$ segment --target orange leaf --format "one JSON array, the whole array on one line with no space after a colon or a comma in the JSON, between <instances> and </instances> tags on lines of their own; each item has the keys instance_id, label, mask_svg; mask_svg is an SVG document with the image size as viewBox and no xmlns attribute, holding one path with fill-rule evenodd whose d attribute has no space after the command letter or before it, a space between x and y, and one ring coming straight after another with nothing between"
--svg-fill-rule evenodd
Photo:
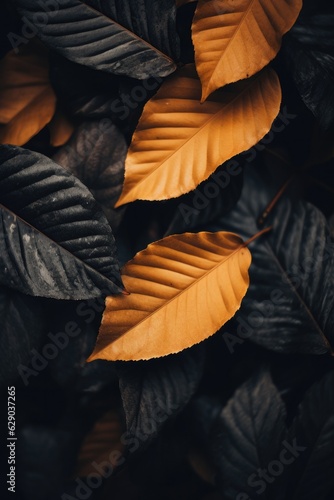
<instances>
[{"instance_id":1,"label":"orange leaf","mask_svg":"<svg viewBox=\"0 0 334 500\"><path fill-rule=\"evenodd\" d=\"M50 142L52 146L57 147L61 146L68 142L72 135L74 131L74 127L72 122L60 111L56 111L56 112L48 126L50 131Z\"/></svg>"},{"instance_id":2,"label":"orange leaf","mask_svg":"<svg viewBox=\"0 0 334 500\"><path fill-rule=\"evenodd\" d=\"M146 105L132 140L126 160L125 169L125 181L122 194L116 205L117 206L139 199L148 200L161 200L179 196L196 188L198 184L209 177L219 165L257 143L270 129L272 123L279 111L281 96L280 84L276 73L268 68L253 78L215 92L205 103L200 105L201 85L193 65L187 65L166 80L157 93Z\"/></svg>"},{"instance_id":3,"label":"orange leaf","mask_svg":"<svg viewBox=\"0 0 334 500\"><path fill-rule=\"evenodd\" d=\"M211 464L208 459L208 458L204 452L193 445L188 452L187 456L189 463L194 471L203 481L213 485L215 485L215 476L216 472Z\"/></svg>"},{"instance_id":4,"label":"orange leaf","mask_svg":"<svg viewBox=\"0 0 334 500\"><path fill-rule=\"evenodd\" d=\"M197 70L202 83L202 100L206 99L213 91L225 85L251 76L260 70L275 57L281 45L281 37L294 25L302 6L302 0L199 0L196 10L192 27L192 36L195 49L195 58Z\"/></svg>"},{"instance_id":5,"label":"orange leaf","mask_svg":"<svg viewBox=\"0 0 334 500\"><path fill-rule=\"evenodd\" d=\"M56 101L54 93L51 87L46 87L40 94L17 114L7 125L0 127L0 143L4 144L23 145L39 132L51 119L55 111Z\"/></svg>"},{"instance_id":6,"label":"orange leaf","mask_svg":"<svg viewBox=\"0 0 334 500\"><path fill-rule=\"evenodd\" d=\"M86 437L82 444L79 452L75 476L86 477L91 473L108 474L108 472L101 470L103 462L109 464L110 469L109 476L112 470L116 467L120 456L124 450L124 446L121 441L123 431L119 415L116 410L110 410L101 417L95 424L93 428ZM95 468L93 463L100 465L100 469Z\"/></svg>"},{"instance_id":7,"label":"orange leaf","mask_svg":"<svg viewBox=\"0 0 334 500\"><path fill-rule=\"evenodd\" d=\"M121 276L130 295L106 297L106 306L95 349L88 361L96 359L119 360L134 360L149 359L179 352L213 335L238 310L249 285L248 269L251 262L251 254L238 235L226 232L200 232L169 236L150 245L124 266Z\"/></svg>"},{"instance_id":8,"label":"orange leaf","mask_svg":"<svg viewBox=\"0 0 334 500\"><path fill-rule=\"evenodd\" d=\"M11 50L0 62L0 142L22 146L43 128L51 119L55 111L56 100L55 95L48 79L48 51L40 44L31 42L26 46L22 47L17 54Z\"/></svg>"}]
</instances>

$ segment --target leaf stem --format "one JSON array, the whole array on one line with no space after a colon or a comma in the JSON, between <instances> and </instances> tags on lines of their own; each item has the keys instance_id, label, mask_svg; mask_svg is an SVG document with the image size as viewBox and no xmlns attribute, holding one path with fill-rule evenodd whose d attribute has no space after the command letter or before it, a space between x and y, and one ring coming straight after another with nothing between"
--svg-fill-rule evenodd
<instances>
[{"instance_id":1,"label":"leaf stem","mask_svg":"<svg viewBox=\"0 0 334 500\"><path fill-rule=\"evenodd\" d=\"M256 239L266 233L272 230L273 226L269 226L265 228L264 228L258 232L250 238L243 243L243 246L247 246L251 243Z\"/></svg>"},{"instance_id":2,"label":"leaf stem","mask_svg":"<svg viewBox=\"0 0 334 500\"><path fill-rule=\"evenodd\" d=\"M266 152L278 159L284 164L291 168L293 168L293 166L291 162L286 158L280 154L276 151L272 149L267 147L265 150L265 152Z\"/></svg>"},{"instance_id":3,"label":"leaf stem","mask_svg":"<svg viewBox=\"0 0 334 500\"><path fill-rule=\"evenodd\" d=\"M295 181L296 175L292 175L285 181L277 193L271 201L267 206L261 215L258 220L258 226L262 226L270 213L286 190L287 188L294 179Z\"/></svg>"}]
</instances>

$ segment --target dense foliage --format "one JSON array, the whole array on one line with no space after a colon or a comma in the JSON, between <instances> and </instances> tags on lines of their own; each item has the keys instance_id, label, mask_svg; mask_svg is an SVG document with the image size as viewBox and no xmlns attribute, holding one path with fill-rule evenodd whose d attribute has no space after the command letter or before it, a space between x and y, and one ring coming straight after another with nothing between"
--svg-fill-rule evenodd
<instances>
[{"instance_id":1,"label":"dense foliage","mask_svg":"<svg viewBox=\"0 0 334 500\"><path fill-rule=\"evenodd\" d=\"M1 386L7 396L7 387L16 387L16 496L23 500L119 499L332 500L334 493L334 271L334 8L327 0L106 0L17 0L2 3L0 78L0 250Z\"/></svg>"}]
</instances>

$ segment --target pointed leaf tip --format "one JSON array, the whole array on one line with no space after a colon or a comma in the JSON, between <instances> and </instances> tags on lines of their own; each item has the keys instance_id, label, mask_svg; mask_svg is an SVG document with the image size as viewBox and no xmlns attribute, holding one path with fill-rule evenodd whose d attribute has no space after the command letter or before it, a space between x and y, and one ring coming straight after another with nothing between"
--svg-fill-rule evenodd
<instances>
[{"instance_id":1,"label":"pointed leaf tip","mask_svg":"<svg viewBox=\"0 0 334 500\"><path fill-rule=\"evenodd\" d=\"M209 95L217 89L226 85L249 77L257 73L275 57L281 45L281 37L294 25L302 6L302 0L237 0L230 2L223 0L199 0L195 13L192 28L192 36L195 49L195 58L197 70L202 83L202 101L206 100Z\"/></svg>"},{"instance_id":2,"label":"pointed leaf tip","mask_svg":"<svg viewBox=\"0 0 334 500\"><path fill-rule=\"evenodd\" d=\"M205 103L200 104L201 85L194 66L190 64L180 69L165 81L155 95L146 105L135 132L125 161L125 179L122 193L115 207L137 200L163 200L177 197L193 190L213 173L217 167L234 156L249 149L268 133L274 120L279 112L281 101L281 88L277 74L271 69L267 68L253 78L240 82L226 89L217 90Z\"/></svg>"},{"instance_id":3,"label":"pointed leaf tip","mask_svg":"<svg viewBox=\"0 0 334 500\"><path fill-rule=\"evenodd\" d=\"M107 297L105 309L95 349L88 361L96 359L119 360L136 360L156 358L179 352L202 341L215 333L238 310L249 285L248 269L251 262L251 255L241 238L232 233L222 232L213 233L202 232L200 233L187 233L170 236L152 244L125 265L122 271L122 275L126 288L132 293L127 296L121 295Z\"/></svg>"}]
</instances>

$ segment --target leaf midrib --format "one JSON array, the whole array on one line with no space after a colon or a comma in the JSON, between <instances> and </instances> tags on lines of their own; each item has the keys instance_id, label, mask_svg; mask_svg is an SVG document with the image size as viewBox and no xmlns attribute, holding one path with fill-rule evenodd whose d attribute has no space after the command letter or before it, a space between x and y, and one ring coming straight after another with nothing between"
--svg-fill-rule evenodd
<instances>
[{"instance_id":1,"label":"leaf midrib","mask_svg":"<svg viewBox=\"0 0 334 500\"><path fill-rule=\"evenodd\" d=\"M264 71L261 71L256 75L252 78L248 79L247 83L240 93L237 93L233 99L224 106L221 107L217 112L213 114L198 128L197 128L195 133L189 137L179 146L175 149L157 165L145 176L136 183L136 187L142 184L142 183L146 183L148 178L154 174L158 169L163 168L164 164L169 160L175 155L178 154L179 150L184 148L187 143L195 138L195 136L201 132L203 128L207 127L211 121L216 119L219 115L224 113L226 109L230 107L234 104L236 100L240 99L246 91L253 87L255 81L259 80L263 77ZM198 80L190 77L183 77L186 78L190 78L196 81ZM121 201L123 196L122 197L122 193L118 201ZM174 98L175 100L180 99L185 99L183 98ZM125 168L127 167L126 162L127 158L125 161ZM153 98L156 102L158 99L157 95L157 99ZM172 128L170 126L163 128ZM184 76L180 75L180 79ZM219 100L214 102L219 103ZM193 111L188 112L193 114ZM201 180L206 180L207 177ZM126 169L125 171L125 177L126 175ZM126 194L125 197L126 198L128 194ZM268 70L269 75L270 70Z\"/></svg>"},{"instance_id":2,"label":"leaf midrib","mask_svg":"<svg viewBox=\"0 0 334 500\"><path fill-rule=\"evenodd\" d=\"M62 251L66 253L72 258L79 262L87 268L94 274L97 275L104 280L106 280L110 283L115 287L120 288L118 285L105 276L99 271L94 268L89 264L82 260L64 247L56 241L51 238L46 234L28 222L13 211L0 202L0 207L12 214L24 224L28 226L41 235L59 247ZM94 284L94 288L99 288L95 283ZM119 293L122 292L121 288Z\"/></svg>"},{"instance_id":3,"label":"leaf midrib","mask_svg":"<svg viewBox=\"0 0 334 500\"><path fill-rule=\"evenodd\" d=\"M315 328L323 339L325 344L332 355L334 354L332 350L331 345L321 328L313 314L311 310L306 303L303 298L299 293L295 286L292 283L288 275L270 243L266 242L265 244L269 250L271 254L273 259L282 275L286 277L287 282L289 285L291 290L295 295L300 303L303 307L310 319Z\"/></svg>"},{"instance_id":4,"label":"leaf midrib","mask_svg":"<svg viewBox=\"0 0 334 500\"><path fill-rule=\"evenodd\" d=\"M156 52L166 59L169 60L172 65L175 66L175 64L174 60L147 41L136 34L113 19L91 6L85 3L81 0L80 1L81 6L82 4L88 9L92 11L102 17L103 17L108 20L108 22L112 23L119 27L121 29L125 31L148 47L150 49Z\"/></svg>"},{"instance_id":5,"label":"leaf midrib","mask_svg":"<svg viewBox=\"0 0 334 500\"><path fill-rule=\"evenodd\" d=\"M183 289L178 291L172 298L165 302L160 306L142 319L133 326L120 335L112 342L105 347L101 347L97 353L107 348L115 342L120 338L125 335L137 328L138 326L146 321L150 318L168 305L175 300L178 300L181 295L188 292L190 288L197 285L200 281L204 279L222 265L228 260L235 254L241 250L242 248L246 248L244 243L240 237L241 241L237 248L224 259L220 261L198 278L194 279L194 280L190 285ZM129 290L130 294L137 292L132 292ZM172 238L175 236L170 236L168 238ZM248 286L246 290L247 293Z\"/></svg>"},{"instance_id":6,"label":"leaf midrib","mask_svg":"<svg viewBox=\"0 0 334 500\"><path fill-rule=\"evenodd\" d=\"M228 51L233 43L234 40L238 34L245 20L248 15L254 4L254 3L259 0L251 0L250 4L249 5L243 14L238 25L235 30L235 31L229 41L223 53L221 54L211 75L206 86L209 87L214 77L214 76L218 70L218 67L225 55Z\"/></svg>"}]
</instances>

